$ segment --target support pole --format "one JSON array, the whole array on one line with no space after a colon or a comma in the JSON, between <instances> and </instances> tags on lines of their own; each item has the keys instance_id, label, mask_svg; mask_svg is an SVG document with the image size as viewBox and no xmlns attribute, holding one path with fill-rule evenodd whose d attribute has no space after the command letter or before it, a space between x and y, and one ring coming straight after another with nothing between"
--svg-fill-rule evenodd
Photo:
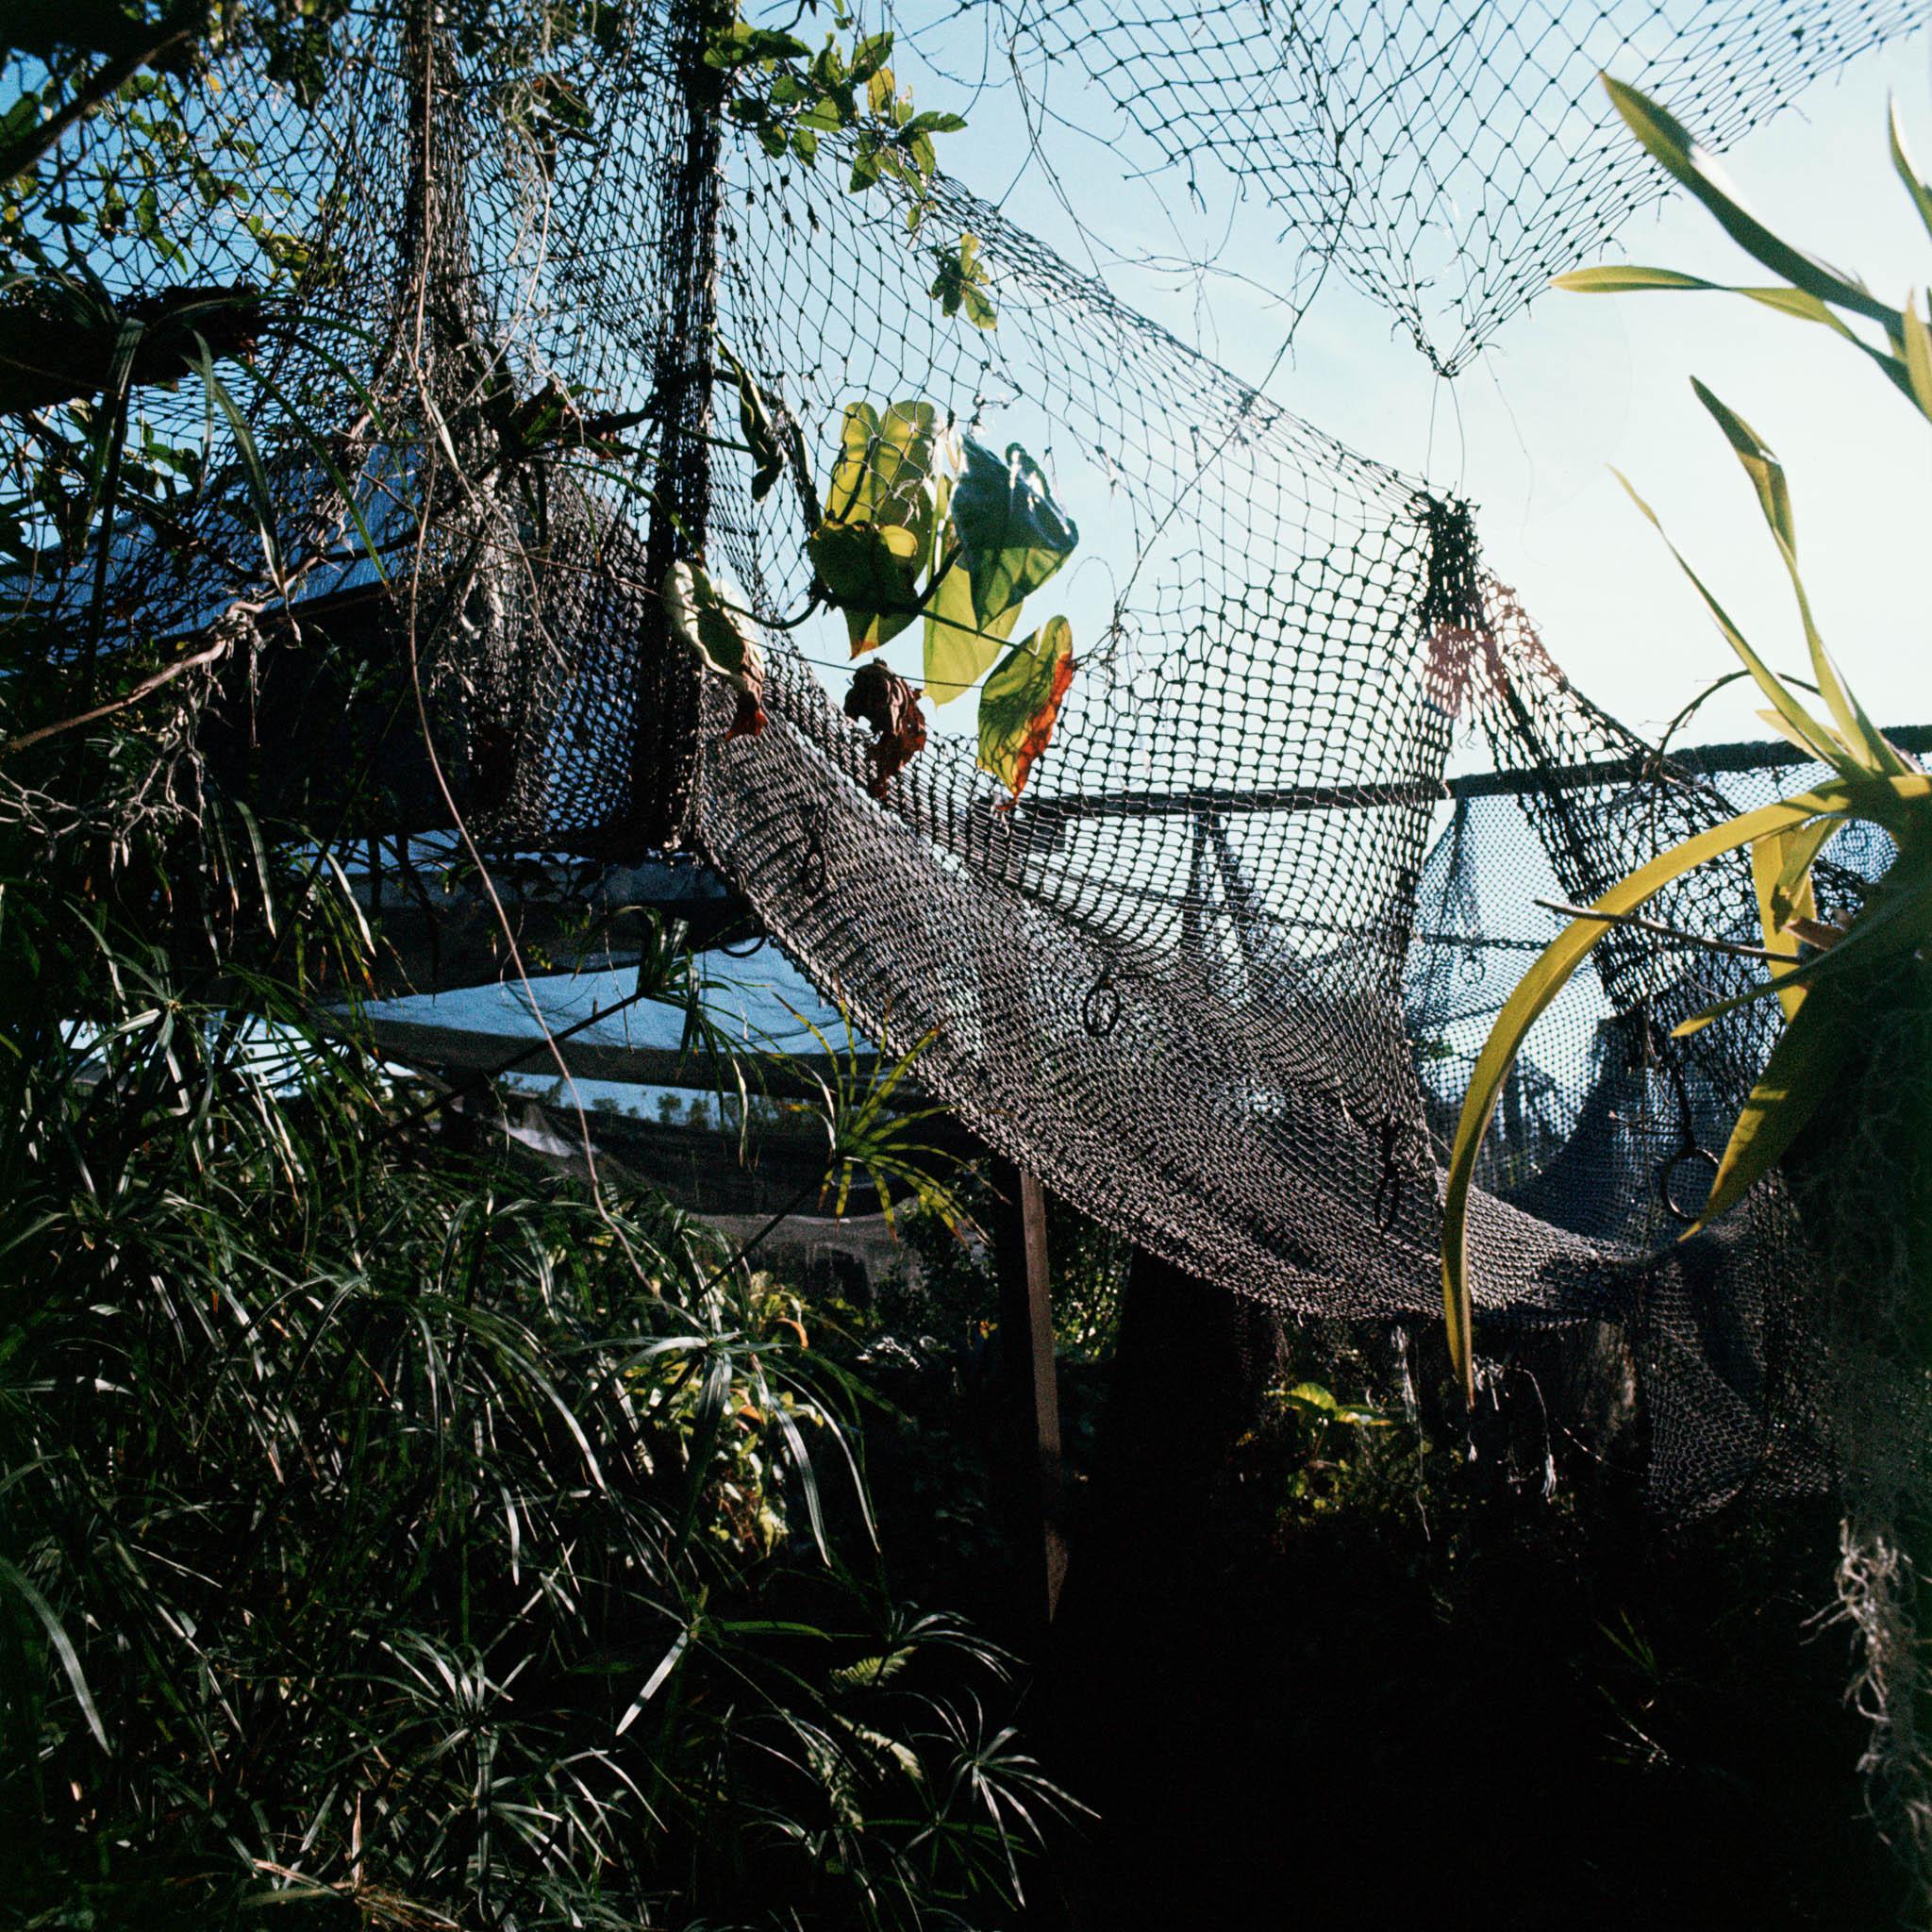
<instances>
[{"instance_id":1,"label":"support pole","mask_svg":"<svg viewBox=\"0 0 1932 1932\"><path fill-rule=\"evenodd\" d=\"M703 58L713 33L732 18L728 0L672 0L671 24L678 68L669 163L656 242L656 266L660 291L650 408L657 423L631 768L631 813L623 842L629 858L640 848L675 849L687 842L696 798L701 690L697 664L672 631L660 599L663 581L674 561L699 561L706 543L711 491L710 431L716 322L723 75Z\"/></svg>"},{"instance_id":2,"label":"support pole","mask_svg":"<svg viewBox=\"0 0 1932 1932\"><path fill-rule=\"evenodd\" d=\"M1064 1473L1062 1468L1044 1189L1037 1177L1002 1159L994 1172L1007 1203L994 1241L999 1278L1000 1355L1006 1389L1012 1480L1013 1533L1021 1562L1021 1580L1027 1615L1050 1624L1057 1609L1067 1565Z\"/></svg>"}]
</instances>

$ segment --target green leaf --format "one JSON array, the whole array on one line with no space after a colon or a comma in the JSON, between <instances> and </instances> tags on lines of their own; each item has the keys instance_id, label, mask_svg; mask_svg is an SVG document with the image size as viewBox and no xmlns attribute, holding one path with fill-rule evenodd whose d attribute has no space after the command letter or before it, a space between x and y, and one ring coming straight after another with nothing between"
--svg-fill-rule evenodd
<instances>
[{"instance_id":1,"label":"green leaf","mask_svg":"<svg viewBox=\"0 0 1932 1932\"><path fill-rule=\"evenodd\" d=\"M675 634L695 652L707 668L742 689L762 685L763 668L760 648L747 614L729 603L701 567L679 560L669 567L663 589L664 602Z\"/></svg>"},{"instance_id":2,"label":"green leaf","mask_svg":"<svg viewBox=\"0 0 1932 1932\"><path fill-rule=\"evenodd\" d=\"M834 604L845 613L853 656L874 648L904 630L918 613L922 547L918 533L902 526L826 522L808 539L808 549L819 576Z\"/></svg>"},{"instance_id":3,"label":"green leaf","mask_svg":"<svg viewBox=\"0 0 1932 1932\"><path fill-rule=\"evenodd\" d=\"M1920 947L1932 933L1932 869L1900 860L1888 872L1884 883L1835 944L1814 954L1798 966L1785 969L1777 979L1717 1002L1676 1024L1673 1037L1689 1037L1717 1019L1776 992L1781 999L1794 988L1806 989L1857 968L1876 964ZM1932 781L1920 774L1884 781L1904 799L1924 798ZM1857 816L1874 816L1862 808Z\"/></svg>"},{"instance_id":4,"label":"green leaf","mask_svg":"<svg viewBox=\"0 0 1932 1932\"><path fill-rule=\"evenodd\" d=\"M1513 1062L1528 1032L1610 926L1595 917L1574 920L1538 958L1509 997L1484 1044L1471 1077L1451 1151L1443 1194L1442 1276L1445 1319L1452 1359L1467 1397L1473 1399L1472 1304L1469 1286L1467 1242L1468 1208L1477 1158ZM1842 778L1724 822L1673 847L1620 881L1594 903L1594 911L1619 915L1637 911L1671 882L1712 859L1768 836L1790 830L1815 818L1854 809L1862 788ZM1884 789L1904 800L1932 798L1932 778L1889 779Z\"/></svg>"},{"instance_id":5,"label":"green leaf","mask_svg":"<svg viewBox=\"0 0 1932 1932\"><path fill-rule=\"evenodd\" d=\"M1751 427L1694 377L1692 389L1724 433L1756 488L1763 513L1776 541L1797 602L1815 680L1832 714L1840 740L1870 773L1900 773L1907 769L1846 687L1817 629L1796 558L1795 531L1786 477L1779 460Z\"/></svg>"},{"instance_id":6,"label":"green leaf","mask_svg":"<svg viewBox=\"0 0 1932 1932\"><path fill-rule=\"evenodd\" d=\"M1738 295L1789 316L1827 327L1866 355L1902 391L1912 392L1902 362L1862 340L1824 300L1803 289L1783 285L1760 286L1722 284L1667 270L1624 265L1608 265L1572 272L1553 278L1552 287L1578 292L1626 292L1657 290L1718 292Z\"/></svg>"},{"instance_id":7,"label":"green leaf","mask_svg":"<svg viewBox=\"0 0 1932 1932\"><path fill-rule=\"evenodd\" d=\"M941 426L937 409L924 402L895 402L880 413L866 402L849 405L842 419L840 449L827 495L825 521L808 541L814 564L833 602L845 611L854 655L875 647L906 628L920 610L919 582L940 536L947 480L936 475Z\"/></svg>"},{"instance_id":8,"label":"green leaf","mask_svg":"<svg viewBox=\"0 0 1932 1932\"><path fill-rule=\"evenodd\" d=\"M1795 963L1799 947L1787 929L1791 919L1816 920L1818 913L1809 868L1826 841L1841 828L1841 819L1825 818L1756 841L1750 849L1753 878L1766 949L1790 953ZM1782 987L1778 994L1788 1022L1795 1018L1809 990L1806 985ZM1774 982L1792 973L1795 964L1774 963L1769 970Z\"/></svg>"},{"instance_id":9,"label":"green leaf","mask_svg":"<svg viewBox=\"0 0 1932 1932\"><path fill-rule=\"evenodd\" d=\"M1847 778L1862 774L1864 769L1830 730L1815 718L1756 653L1667 534L1656 513L1623 475L1612 467L1612 472L1636 506L1664 539L1667 547L1706 605L1719 627L1774 707L1781 724L1806 751Z\"/></svg>"},{"instance_id":10,"label":"green leaf","mask_svg":"<svg viewBox=\"0 0 1932 1932\"><path fill-rule=\"evenodd\" d=\"M1907 153L1895 102L1890 102L1888 115L1890 155L1896 171L1905 184L1928 234L1932 234L1932 185L1920 176Z\"/></svg>"},{"instance_id":11,"label":"green leaf","mask_svg":"<svg viewBox=\"0 0 1932 1932\"><path fill-rule=\"evenodd\" d=\"M978 259L979 238L969 232L962 234L956 249L935 248L932 253L939 271L927 292L941 304L942 312L950 317L963 308L970 322L980 328L990 330L996 326L996 311L987 291L985 267Z\"/></svg>"},{"instance_id":12,"label":"green leaf","mask_svg":"<svg viewBox=\"0 0 1932 1932\"><path fill-rule=\"evenodd\" d=\"M884 30L858 41L853 48L849 78L855 84L869 81L881 71L890 58L893 43L893 34Z\"/></svg>"},{"instance_id":13,"label":"green leaf","mask_svg":"<svg viewBox=\"0 0 1932 1932\"><path fill-rule=\"evenodd\" d=\"M1674 271L1629 264L1608 264L1564 273L1552 278L1550 287L1571 292L1624 292L1654 290L1724 291L1724 286Z\"/></svg>"},{"instance_id":14,"label":"green leaf","mask_svg":"<svg viewBox=\"0 0 1932 1932\"><path fill-rule=\"evenodd\" d=\"M1908 297L1901 321L1903 360L1913 399L1923 414L1932 421L1932 334Z\"/></svg>"},{"instance_id":15,"label":"green leaf","mask_svg":"<svg viewBox=\"0 0 1932 1932\"><path fill-rule=\"evenodd\" d=\"M1604 75L1603 84L1615 108L1646 151L1709 210L1737 243L1775 275L1822 300L1894 328L1897 313L1872 296L1859 281L1782 241L1747 209L1710 155L1666 108L1641 92Z\"/></svg>"},{"instance_id":16,"label":"green leaf","mask_svg":"<svg viewBox=\"0 0 1932 1932\"><path fill-rule=\"evenodd\" d=\"M1798 289L1775 285L1767 287L1737 286L1724 291L1736 293L1779 312L1825 326L1880 360L1886 359L1871 349L1829 307L1815 296Z\"/></svg>"},{"instance_id":17,"label":"green leaf","mask_svg":"<svg viewBox=\"0 0 1932 1932\"><path fill-rule=\"evenodd\" d=\"M928 597L924 635L924 685L936 705L945 705L965 694L995 661L1016 625L1022 608L1016 603L984 627L975 625L969 573L957 558L942 571Z\"/></svg>"},{"instance_id":18,"label":"green leaf","mask_svg":"<svg viewBox=\"0 0 1932 1932\"><path fill-rule=\"evenodd\" d=\"M0 1580L9 1584L27 1605L42 1625L91 1731L103 1751L111 1755L111 1746L87 1682L78 1654L58 1616L28 1577L11 1562L0 1557Z\"/></svg>"},{"instance_id":19,"label":"green leaf","mask_svg":"<svg viewBox=\"0 0 1932 1932\"><path fill-rule=\"evenodd\" d=\"M1019 444L1009 444L1003 462L970 438L964 441L965 467L952 498L952 519L970 577L974 622L984 629L1058 572L1078 542L1076 527L1054 501L1042 473Z\"/></svg>"},{"instance_id":20,"label":"green leaf","mask_svg":"<svg viewBox=\"0 0 1932 1932\"><path fill-rule=\"evenodd\" d=\"M1755 430L1694 376L1690 383L1701 403L1718 423L1754 485L1766 522L1782 543L1795 552L1795 533L1787 479L1781 464Z\"/></svg>"},{"instance_id":21,"label":"green leaf","mask_svg":"<svg viewBox=\"0 0 1932 1932\"><path fill-rule=\"evenodd\" d=\"M1799 1013L1787 1024L1735 1124L1702 1214L1680 1237L1689 1240L1731 1207L1770 1172L1840 1077L1855 1038L1854 1026L1861 1011L1861 1004L1839 986L1809 996Z\"/></svg>"},{"instance_id":22,"label":"green leaf","mask_svg":"<svg viewBox=\"0 0 1932 1932\"><path fill-rule=\"evenodd\" d=\"M751 491L753 502L760 502L782 476L784 465L783 451L772 409L758 385L737 356L721 341L718 345L739 396L739 417L741 433L753 455L754 470Z\"/></svg>"},{"instance_id":23,"label":"green leaf","mask_svg":"<svg viewBox=\"0 0 1932 1932\"><path fill-rule=\"evenodd\" d=\"M834 466L825 511L827 521L908 525L918 520L920 496L932 478L938 449L939 417L932 404L913 401L893 402L881 413L863 401L847 406L841 424L840 454Z\"/></svg>"},{"instance_id":24,"label":"green leaf","mask_svg":"<svg viewBox=\"0 0 1932 1932\"><path fill-rule=\"evenodd\" d=\"M978 765L1003 781L1015 800L1024 788L1035 760L1050 741L1060 704L1074 670L1071 629L1064 617L1056 616L1015 647L988 678L981 693L978 713Z\"/></svg>"},{"instance_id":25,"label":"green leaf","mask_svg":"<svg viewBox=\"0 0 1932 1932\"><path fill-rule=\"evenodd\" d=\"M247 421L214 371L212 356L206 340L196 334L200 372L207 393L218 404L232 432L255 510L258 536L272 574L279 578L282 573L277 510L266 471Z\"/></svg>"},{"instance_id":26,"label":"green leaf","mask_svg":"<svg viewBox=\"0 0 1932 1932\"><path fill-rule=\"evenodd\" d=\"M758 29L741 21L734 21L712 35L704 52L705 64L714 69L728 72L761 62L802 58L811 52L808 45L789 33L769 29Z\"/></svg>"}]
</instances>

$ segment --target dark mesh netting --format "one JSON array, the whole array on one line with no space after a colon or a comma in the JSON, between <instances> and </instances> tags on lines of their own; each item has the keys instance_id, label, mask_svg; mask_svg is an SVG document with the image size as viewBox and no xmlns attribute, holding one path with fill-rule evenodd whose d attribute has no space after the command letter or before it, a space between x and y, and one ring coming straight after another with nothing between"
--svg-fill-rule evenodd
<instances>
[{"instance_id":1,"label":"dark mesh netting","mask_svg":"<svg viewBox=\"0 0 1932 1932\"><path fill-rule=\"evenodd\" d=\"M390 6L355 18L341 83L304 111L235 54L218 111L272 133L302 190L282 220L309 242L241 396L285 503L275 558L211 515L203 575L162 574L131 530L114 550L116 607L178 628L248 613L252 755L280 762L320 729L316 708L271 702L291 643L358 638L378 708L428 719L436 770L395 778L410 828L458 817L481 846L622 858L688 841L725 873L818 986L893 1047L932 1037L920 1071L979 1134L1091 1215L1214 1283L1295 1312L1417 1321L1438 1313L1439 1162L1489 1016L1554 924L1536 897L1591 898L1639 859L1789 776L1770 763L1664 764L1571 690L1509 592L1483 571L1469 508L1345 448L1131 311L956 182L934 177L912 227L903 185L848 192L849 147L827 136L816 168L772 157L722 114L705 8L675 5L531 50L508 15L485 34ZM1654 189L1640 166L1604 148L1586 98L1597 61L1644 50L1640 77L1722 74L1728 132L1903 20L1905 8L1838 3L1764 16L1740 6L1527 15L1474 8L1203 8L1158 18L1068 7L1035 15L1181 151L1211 145L1261 177L1305 241L1401 303L1431 277L1471 343ZM1825 1446L1798 1398L1800 1255L1774 1191L1685 1250L1671 1245L1769 1039L1762 1003L1680 1043L1671 1025L1755 970L1748 961L1628 931L1534 1035L1498 1124L1473 1226L1480 1343L1522 1326L1610 1318L1631 1332L1645 1379L1659 1494L1673 1509L1820 1478ZM946 708L908 768L871 796L868 731L844 716L845 627L815 606L808 547L849 404L910 401L1038 458L1084 533L1062 588L1077 666L1050 744L1012 805ZM724 741L738 704L673 636L660 591L672 563L699 555L761 620L767 727ZM1657 917L1706 938L1751 937L1756 916L1742 861L1667 893ZM184 192L165 212L211 276L259 273L258 253ZM785 452L776 483L757 497L724 351L757 380ZM974 237L997 325L978 328L934 299L935 262ZM1466 218L1448 266L1411 273L1455 191ZM1453 746L1475 737L1507 776L1445 790ZM114 272L133 291L180 272L155 248L128 243ZM72 164L123 167L125 136L103 116ZM1835 877L1855 895L1872 855L1847 852Z\"/></svg>"},{"instance_id":2,"label":"dark mesh netting","mask_svg":"<svg viewBox=\"0 0 1932 1932\"><path fill-rule=\"evenodd\" d=\"M1017 71L1058 108L1067 91L1049 87L1054 60L1076 60L1161 165L1196 192L1224 174L1280 214L1284 253L1277 291L1297 299L1327 261L1397 316L1439 372L1455 374L1556 274L1595 258L1630 214L1657 199L1665 185L1624 135L1593 81L1600 69L1661 99L1714 147L1726 146L1853 56L1924 25L1916 0L1345 0L1334 6L1267 0L1174 5L998 2Z\"/></svg>"}]
</instances>

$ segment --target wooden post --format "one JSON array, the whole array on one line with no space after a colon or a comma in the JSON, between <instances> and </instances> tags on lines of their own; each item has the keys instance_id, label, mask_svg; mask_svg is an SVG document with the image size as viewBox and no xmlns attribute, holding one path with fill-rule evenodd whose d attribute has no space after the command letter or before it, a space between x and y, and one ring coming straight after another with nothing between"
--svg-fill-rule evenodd
<instances>
[{"instance_id":1,"label":"wooden post","mask_svg":"<svg viewBox=\"0 0 1932 1932\"><path fill-rule=\"evenodd\" d=\"M1013 1482L1014 1526L1028 1611L1050 1624L1057 1608L1067 1564L1064 1480L1061 1455L1044 1190L1037 1177L1002 1159L995 1164L995 1178L1008 1204L994 1235L999 1281L1000 1359L1006 1386Z\"/></svg>"},{"instance_id":2,"label":"wooden post","mask_svg":"<svg viewBox=\"0 0 1932 1932\"><path fill-rule=\"evenodd\" d=\"M656 252L662 285L651 406L657 415L653 504L647 534L631 776L631 809L623 842L627 858L641 848L676 848L685 845L695 806L702 681L694 658L672 632L659 597L666 575L675 560L700 561L706 546L711 491L710 434L721 197L720 161L724 77L705 58L713 35L733 17L727 0L675 0L669 15L677 76L675 112L682 133L665 183Z\"/></svg>"}]
</instances>

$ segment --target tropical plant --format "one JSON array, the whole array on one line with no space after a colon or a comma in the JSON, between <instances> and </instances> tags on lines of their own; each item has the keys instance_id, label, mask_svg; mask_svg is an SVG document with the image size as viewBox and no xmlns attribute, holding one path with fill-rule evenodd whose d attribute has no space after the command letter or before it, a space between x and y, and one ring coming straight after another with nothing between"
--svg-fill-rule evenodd
<instances>
[{"instance_id":1,"label":"tropical plant","mask_svg":"<svg viewBox=\"0 0 1932 1932\"><path fill-rule=\"evenodd\" d=\"M1600 940L1685 873L1748 850L1771 969L1761 984L1690 1017L1674 1030L1688 1035L1747 1002L1775 996L1784 1010L1783 1031L1736 1122L1703 1208L1685 1239L1733 1206L1778 1162L1873 1036L1876 1010L1924 997L1923 946L1932 932L1932 781L1888 741L1845 685L1819 633L1799 568L1795 525L1785 471L1761 436L1699 381L1692 385L1748 475L1796 601L1812 675L1829 718L1819 718L1758 654L1674 544L1671 549L1725 639L1770 703L1765 721L1832 773L1820 786L1711 827L1659 855L1606 892L1539 957L1500 1013L1473 1073L1452 1149L1444 1199L1443 1291L1452 1356L1467 1393L1474 1390L1466 1218L1478 1153L1512 1063L1528 1031ZM1897 309L1875 299L1862 283L1780 240L1746 209L1705 149L1658 104L1606 76L1611 100L1639 141L1782 284L1734 291L1775 309L1825 325L1860 348L1927 421L1932 421L1932 329L1908 300ZM1810 869L1831 840L1856 820L1890 834L1896 853L1883 879L1842 926L1820 923ZM1612 265L1560 276L1557 286L1588 291L1713 289L1721 286L1673 271ZM1909 161L1894 113L1890 129L1892 159L1930 233L1932 190ZM1864 340L1857 324L1876 324L1883 343ZM1661 530L1656 515L1632 490L1639 510Z\"/></svg>"},{"instance_id":2,"label":"tropical plant","mask_svg":"<svg viewBox=\"0 0 1932 1932\"><path fill-rule=\"evenodd\" d=\"M1018 797L1051 735L1075 667L1071 626L1055 615L1008 649L1025 598L1057 574L1078 544L1077 528L1054 499L1042 471L1017 442L1000 458L958 432L929 402L899 401L880 409L863 400L846 406L825 500L807 541L819 601L843 612L854 658L868 655L924 619L924 691L875 660L859 667L844 703L847 714L873 726L869 764L875 796L926 741L920 696L945 706L978 687L978 763ZM662 592L674 630L707 668L741 693L727 739L762 730L765 667L752 611L696 564L678 561L668 572ZM728 349L720 350L739 396L741 426L756 464L754 496L764 494L789 461L804 467L797 433Z\"/></svg>"},{"instance_id":3,"label":"tropical plant","mask_svg":"<svg viewBox=\"0 0 1932 1932\"><path fill-rule=\"evenodd\" d=\"M1927 1406L1932 1315L1932 783L1877 728L1846 686L1822 640L1801 573L1790 488L1778 458L1742 417L1697 382L1694 390L1747 474L1796 603L1822 717L1763 659L1674 545L1673 553L1770 708L1759 715L1830 774L1807 790L1720 824L1661 853L1607 891L1541 955L1506 1005L1476 1063L1453 1144L1444 1201L1443 1287L1451 1351L1467 1396L1474 1384L1466 1225L1476 1156L1507 1074L1528 1030L1601 938L1684 874L1748 853L1768 971L1755 984L1685 1019L1674 1031L1686 1035L1749 1003L1775 998L1782 1014L1777 1036L1733 1125L1704 1208L1684 1237L1697 1234L1777 1171L1807 1242L1789 1261L1811 1291L1808 1323L1821 1340L1812 1399L1827 1425L1843 1507L1837 1590L1859 1656L1851 1696L1872 1727L1860 1768L1880 1827L1932 1895L1932 1695L1923 1635L1932 1562L1932 1411ZM1856 345L1922 418L1932 422L1932 328L1910 296L1897 308L1875 298L1860 280L1782 241L1749 210L1689 132L1653 100L1606 78L1610 98L1637 139L1778 282L1731 291L1826 328ZM1853 909L1823 922L1812 870L1840 832L1860 822L1890 841L1891 861ZM1623 265L1576 271L1558 285L1582 291L1713 290L1720 285L1672 271ZM1895 111L1890 126L1891 160L1929 234L1932 189L1910 162Z\"/></svg>"},{"instance_id":4,"label":"tropical plant","mask_svg":"<svg viewBox=\"0 0 1932 1932\"><path fill-rule=\"evenodd\" d=\"M1058 615L1008 649L1025 598L1058 573L1078 543L1076 527L1055 502L1043 473L1019 444L1009 445L1003 458L955 432L929 402L896 402L880 410L863 401L847 406L821 523L808 541L812 561L830 601L845 614L854 658L874 650L923 617L925 690L942 706L979 685L978 761L1017 797L1048 741L1074 667L1070 625Z\"/></svg>"},{"instance_id":5,"label":"tropical plant","mask_svg":"<svg viewBox=\"0 0 1932 1932\"><path fill-rule=\"evenodd\" d=\"M303 1898L382 1924L897 1924L975 1917L1012 1897L1037 1819L1059 1802L997 1718L1004 1659L953 1619L909 1609L884 1589L849 1434L862 1390L813 1343L813 1314L708 1228L649 1195L566 1183L463 1150L327 1001L358 981L371 941L335 869L318 849L219 795L193 753L191 679L145 703L10 753L0 766L0 974L11 993L0 1041L0 1829L14 1861L0 1923L225 1924ZM893 1158L866 1092L860 1130L827 1128L834 1166ZM680 1002L687 974L662 953L654 984Z\"/></svg>"},{"instance_id":6,"label":"tropical plant","mask_svg":"<svg viewBox=\"0 0 1932 1932\"><path fill-rule=\"evenodd\" d=\"M853 1425L868 1392L825 1347L818 1315L703 1222L596 1171L586 1184L466 1142L443 1089L397 1073L361 1026L379 946L341 870L342 828L273 815L211 755L223 658L250 661L317 550L289 485L327 472L376 575L400 568L356 511L365 452L311 430L295 379L256 340L291 341L290 287L329 270L269 222L281 185L242 125L193 155L182 128L216 126L202 69L236 46L260 47L301 101L327 84L337 5L263 0L259 7L33 7L0 35L11 99L0 121L0 1839L8 1855L0 1925L219 1926L285 1919L401 1926L974 1924L1009 1912L1041 1819L1061 1804L1004 1723L1006 1658L954 1617L908 1606L887 1587ZM827 1094L827 1168L911 1177L915 1150L888 1111L891 1069ZM232 209L248 285L124 294L182 258L171 225L214 207ZM506 408L491 467L605 432L556 382ZM136 538L218 613L184 639L108 588ZM567 4L449 9L459 37L603 34L616 10ZM500 106L539 161L570 133L579 106L525 62ZM391 446L411 435L359 383L356 341L303 341L320 384L343 383ZM691 962L661 930L643 948L639 991L701 1014ZM881 118L916 171L931 155L896 106ZM467 842L458 861L486 891L510 869ZM114 169L75 158L78 126L113 142ZM374 778L344 774L345 816ZM188 194L142 191L187 170Z\"/></svg>"}]
</instances>

